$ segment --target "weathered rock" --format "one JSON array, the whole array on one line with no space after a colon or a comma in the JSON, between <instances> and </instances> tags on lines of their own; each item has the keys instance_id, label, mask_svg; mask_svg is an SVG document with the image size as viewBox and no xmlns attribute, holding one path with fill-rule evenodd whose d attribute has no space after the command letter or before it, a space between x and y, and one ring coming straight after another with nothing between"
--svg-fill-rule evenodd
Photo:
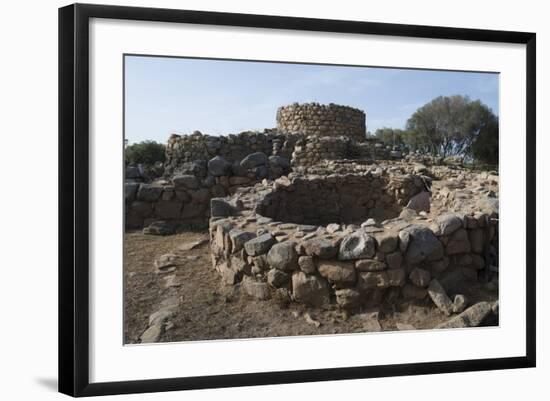
<instances>
[{"instance_id":1,"label":"weathered rock","mask_svg":"<svg viewBox=\"0 0 550 401\"><path fill-rule=\"evenodd\" d=\"M327 279L331 282L346 283L354 283L356 279L356 272L351 262L333 261L319 260L317 265L317 269L321 275Z\"/></svg>"},{"instance_id":2,"label":"weathered rock","mask_svg":"<svg viewBox=\"0 0 550 401\"><path fill-rule=\"evenodd\" d=\"M216 266L217 270L220 274L222 278L222 282L227 285L233 285L239 282L241 276L238 272L230 268L227 264L228 263L222 263Z\"/></svg>"},{"instance_id":3,"label":"weathered rock","mask_svg":"<svg viewBox=\"0 0 550 401\"><path fill-rule=\"evenodd\" d=\"M433 274L438 274L443 272L448 268L450 261L449 263L449 258L445 257L440 260L434 261L430 263L430 268Z\"/></svg>"},{"instance_id":4,"label":"weathered rock","mask_svg":"<svg viewBox=\"0 0 550 401\"><path fill-rule=\"evenodd\" d=\"M470 307L463 312L446 322L436 326L437 329L448 328L458 328L475 327L479 326L488 315L492 312L491 305L489 302L480 302Z\"/></svg>"},{"instance_id":5,"label":"weathered rock","mask_svg":"<svg viewBox=\"0 0 550 401\"><path fill-rule=\"evenodd\" d=\"M315 306L321 306L330 303L329 288L328 283L321 277L311 275L309 276L300 271L301 272L295 272L292 276L292 283L293 295L296 301Z\"/></svg>"},{"instance_id":6,"label":"weathered rock","mask_svg":"<svg viewBox=\"0 0 550 401\"><path fill-rule=\"evenodd\" d=\"M396 323L396 328L401 331L405 331L416 330L415 326L411 325L412 324L402 323Z\"/></svg>"},{"instance_id":7,"label":"weathered rock","mask_svg":"<svg viewBox=\"0 0 550 401\"><path fill-rule=\"evenodd\" d=\"M478 228L479 229L468 230L468 236L471 246L471 250L475 253L480 254L483 252L484 244L484 237L483 230Z\"/></svg>"},{"instance_id":8,"label":"weathered rock","mask_svg":"<svg viewBox=\"0 0 550 401\"><path fill-rule=\"evenodd\" d=\"M231 229L229 232L229 237L231 241L232 247L232 252L237 252L243 249L245 243L250 240L256 237L254 233L237 229Z\"/></svg>"},{"instance_id":9,"label":"weathered rock","mask_svg":"<svg viewBox=\"0 0 550 401\"><path fill-rule=\"evenodd\" d=\"M428 295L427 290L423 287L418 287L412 284L408 283L407 283L403 286L402 291L402 293L405 298L422 300L423 299Z\"/></svg>"},{"instance_id":10,"label":"weathered rock","mask_svg":"<svg viewBox=\"0 0 550 401\"><path fill-rule=\"evenodd\" d=\"M452 313L453 309L453 304L449 298L445 290L441 285L438 280L434 279L430 283L427 290L430 297L436 306L444 313L448 316Z\"/></svg>"},{"instance_id":11,"label":"weathered rock","mask_svg":"<svg viewBox=\"0 0 550 401\"><path fill-rule=\"evenodd\" d=\"M497 198L485 197L486 198L482 198L477 201L476 206L481 212L485 213L490 216L494 216L499 214L499 199Z\"/></svg>"},{"instance_id":12,"label":"weathered rock","mask_svg":"<svg viewBox=\"0 0 550 401\"><path fill-rule=\"evenodd\" d=\"M363 272L359 273L358 278L358 282L357 284L359 288L366 290L370 290L378 288L387 288L390 284L388 274L385 270L381 272Z\"/></svg>"},{"instance_id":13,"label":"weathered rock","mask_svg":"<svg viewBox=\"0 0 550 401\"><path fill-rule=\"evenodd\" d=\"M138 179L142 178L142 172L140 168L136 166L127 166L125 169L125 179Z\"/></svg>"},{"instance_id":14,"label":"weathered rock","mask_svg":"<svg viewBox=\"0 0 550 401\"><path fill-rule=\"evenodd\" d=\"M268 158L266 154L261 152L257 152L249 155L244 158L240 163L240 165L244 168L249 169L254 168L260 166L264 166L268 164Z\"/></svg>"},{"instance_id":15,"label":"weathered rock","mask_svg":"<svg viewBox=\"0 0 550 401\"><path fill-rule=\"evenodd\" d=\"M361 295L359 291L352 289L347 288L345 289L340 289L335 291L336 301L339 306L343 308L354 308L360 305L361 299Z\"/></svg>"},{"instance_id":16,"label":"weathered rock","mask_svg":"<svg viewBox=\"0 0 550 401\"><path fill-rule=\"evenodd\" d=\"M206 204L202 203L191 202L184 205L180 215L182 219L198 217L204 214Z\"/></svg>"},{"instance_id":17,"label":"weathered rock","mask_svg":"<svg viewBox=\"0 0 550 401\"><path fill-rule=\"evenodd\" d=\"M327 225L326 229L328 233L333 233L339 231L341 228L340 224L333 223L328 225Z\"/></svg>"},{"instance_id":18,"label":"weathered rock","mask_svg":"<svg viewBox=\"0 0 550 401\"><path fill-rule=\"evenodd\" d=\"M162 325L160 324L155 324L147 328L144 333L140 336L141 343L155 343L159 341L162 333Z\"/></svg>"},{"instance_id":19,"label":"weathered rock","mask_svg":"<svg viewBox=\"0 0 550 401\"><path fill-rule=\"evenodd\" d=\"M224 217L231 216L234 212L234 207L230 202L223 198L211 198L210 201L210 207L211 217Z\"/></svg>"},{"instance_id":20,"label":"weathered rock","mask_svg":"<svg viewBox=\"0 0 550 401\"><path fill-rule=\"evenodd\" d=\"M277 269L284 271L292 271L297 269L298 256L295 250L295 242L286 241L286 242L279 243L272 246L267 255L267 261L270 266Z\"/></svg>"},{"instance_id":21,"label":"weathered rock","mask_svg":"<svg viewBox=\"0 0 550 401\"><path fill-rule=\"evenodd\" d=\"M338 255L339 260L350 260L366 258L372 258L375 253L376 247L374 238L364 233L357 231L345 237L340 244Z\"/></svg>"},{"instance_id":22,"label":"weathered rock","mask_svg":"<svg viewBox=\"0 0 550 401\"><path fill-rule=\"evenodd\" d=\"M363 272L372 271L378 271L385 270L387 266L386 263L373 259L360 259L355 262L355 268L359 271L365 271Z\"/></svg>"},{"instance_id":23,"label":"weathered rock","mask_svg":"<svg viewBox=\"0 0 550 401\"><path fill-rule=\"evenodd\" d=\"M135 200L138 189L140 185L139 183L131 182L126 182L124 186L125 194L125 201L128 202L132 202Z\"/></svg>"},{"instance_id":24,"label":"weathered rock","mask_svg":"<svg viewBox=\"0 0 550 401\"><path fill-rule=\"evenodd\" d=\"M199 180L193 175L177 175L172 178L172 182L173 182L176 189L182 188L187 189L198 189L199 187Z\"/></svg>"},{"instance_id":25,"label":"weathered rock","mask_svg":"<svg viewBox=\"0 0 550 401\"><path fill-rule=\"evenodd\" d=\"M399 239L399 248L402 253L405 253L408 247L408 245L411 239L411 236L408 230L401 230L398 235Z\"/></svg>"},{"instance_id":26,"label":"weathered rock","mask_svg":"<svg viewBox=\"0 0 550 401\"><path fill-rule=\"evenodd\" d=\"M380 313L376 312L368 312L357 315L357 320L361 321L363 330L366 332L378 332L382 330L381 326L378 319Z\"/></svg>"},{"instance_id":27,"label":"weathered rock","mask_svg":"<svg viewBox=\"0 0 550 401\"><path fill-rule=\"evenodd\" d=\"M439 235L449 235L457 230L462 227L462 221L460 217L454 214L450 213L449 214L445 214L437 217L435 221L435 227L434 234Z\"/></svg>"},{"instance_id":28,"label":"weathered rock","mask_svg":"<svg viewBox=\"0 0 550 401\"><path fill-rule=\"evenodd\" d=\"M409 275L409 278L414 285L421 287L425 287L429 285L430 284L431 276L430 272L426 270L418 268L414 268Z\"/></svg>"},{"instance_id":29,"label":"weathered rock","mask_svg":"<svg viewBox=\"0 0 550 401\"><path fill-rule=\"evenodd\" d=\"M485 260L482 256L474 254L472 254L471 257L471 262L470 266L475 269L478 270L485 268Z\"/></svg>"},{"instance_id":30,"label":"weathered rock","mask_svg":"<svg viewBox=\"0 0 550 401\"><path fill-rule=\"evenodd\" d=\"M448 242L446 246L446 252L448 255L452 255L464 253L469 253L471 249L470 244L468 237L467 231L464 229L459 229L453 233Z\"/></svg>"},{"instance_id":31,"label":"weathered rock","mask_svg":"<svg viewBox=\"0 0 550 401\"><path fill-rule=\"evenodd\" d=\"M492 303L491 309L494 315L498 316L499 314L499 302L498 300Z\"/></svg>"},{"instance_id":32,"label":"weathered rock","mask_svg":"<svg viewBox=\"0 0 550 401\"><path fill-rule=\"evenodd\" d=\"M301 270L306 273L311 274L315 273L316 271L316 267L312 256L300 256L298 259L298 264Z\"/></svg>"},{"instance_id":33,"label":"weathered rock","mask_svg":"<svg viewBox=\"0 0 550 401\"><path fill-rule=\"evenodd\" d=\"M396 251L398 252L391 253L386 255L385 258L387 265L389 269L397 269L401 267L403 257L401 253L402 252Z\"/></svg>"},{"instance_id":34,"label":"weathered rock","mask_svg":"<svg viewBox=\"0 0 550 401\"><path fill-rule=\"evenodd\" d=\"M418 216L416 211L413 209L408 207L404 207L406 208L403 208L399 215L399 218L404 220L407 221L413 220Z\"/></svg>"},{"instance_id":35,"label":"weathered rock","mask_svg":"<svg viewBox=\"0 0 550 401\"><path fill-rule=\"evenodd\" d=\"M459 313L463 312L466 307L468 302L466 297L462 294L458 294L454 297L452 309L453 313Z\"/></svg>"},{"instance_id":36,"label":"weathered rock","mask_svg":"<svg viewBox=\"0 0 550 401\"><path fill-rule=\"evenodd\" d=\"M443 258L443 247L440 241L438 240L430 229L426 227L418 225L414 225L403 229L410 235L410 242L408 245L405 257L408 263L412 265L420 263L426 260L431 261L437 260ZM400 240L401 238L401 232L400 234Z\"/></svg>"},{"instance_id":37,"label":"weathered rock","mask_svg":"<svg viewBox=\"0 0 550 401\"><path fill-rule=\"evenodd\" d=\"M154 204L154 210L157 217L164 219L178 219L181 213L182 203L178 201L166 201L160 200Z\"/></svg>"},{"instance_id":38,"label":"weathered rock","mask_svg":"<svg viewBox=\"0 0 550 401\"><path fill-rule=\"evenodd\" d=\"M173 223L164 221L155 221L148 226L143 229L143 234L152 235L170 235L174 234L175 230L175 226Z\"/></svg>"},{"instance_id":39,"label":"weathered rock","mask_svg":"<svg viewBox=\"0 0 550 401\"><path fill-rule=\"evenodd\" d=\"M227 160L220 156L213 157L208 163L208 172L213 176L226 176L230 174L231 170L231 163L227 161Z\"/></svg>"},{"instance_id":40,"label":"weathered rock","mask_svg":"<svg viewBox=\"0 0 550 401\"><path fill-rule=\"evenodd\" d=\"M155 267L159 270L164 270L170 267L175 266L178 264L178 256L172 253L167 253L169 254L164 254L155 259L154 264Z\"/></svg>"},{"instance_id":41,"label":"weathered rock","mask_svg":"<svg viewBox=\"0 0 550 401\"><path fill-rule=\"evenodd\" d=\"M267 276L268 283L272 286L276 288L279 288L286 285L289 281L290 277L289 274L286 273L278 269L270 269Z\"/></svg>"},{"instance_id":42,"label":"weathered rock","mask_svg":"<svg viewBox=\"0 0 550 401\"><path fill-rule=\"evenodd\" d=\"M388 279L388 285L394 287L400 287L404 285L405 285L406 279L406 274L404 269L400 268L398 269L391 269L386 271Z\"/></svg>"},{"instance_id":43,"label":"weathered rock","mask_svg":"<svg viewBox=\"0 0 550 401\"><path fill-rule=\"evenodd\" d=\"M161 195L163 189L159 186L152 184L141 184L137 192L136 199L140 201L154 202L158 201Z\"/></svg>"},{"instance_id":44,"label":"weathered rock","mask_svg":"<svg viewBox=\"0 0 550 401\"><path fill-rule=\"evenodd\" d=\"M269 269L269 265L267 262L267 255L263 254L258 256L252 257L252 263L257 267L259 271L263 271Z\"/></svg>"},{"instance_id":45,"label":"weathered rock","mask_svg":"<svg viewBox=\"0 0 550 401\"><path fill-rule=\"evenodd\" d=\"M257 299L264 300L268 299L270 295L268 285L263 282L259 282L253 279L245 276L242 282L242 285L247 294Z\"/></svg>"},{"instance_id":46,"label":"weathered rock","mask_svg":"<svg viewBox=\"0 0 550 401\"><path fill-rule=\"evenodd\" d=\"M385 253L390 253L394 251L397 247L399 238L397 233L393 233L388 231L382 231L384 232L375 233L374 236L376 240L378 245L377 249Z\"/></svg>"},{"instance_id":47,"label":"weathered rock","mask_svg":"<svg viewBox=\"0 0 550 401\"><path fill-rule=\"evenodd\" d=\"M252 256L256 256L261 255L267 253L272 246L277 242L271 235L272 234L267 233L259 236L248 241L243 245L248 255Z\"/></svg>"},{"instance_id":48,"label":"weathered rock","mask_svg":"<svg viewBox=\"0 0 550 401\"><path fill-rule=\"evenodd\" d=\"M286 171L290 169L291 167L290 161L286 157L273 155L268 158L270 166L278 167Z\"/></svg>"},{"instance_id":49,"label":"weathered rock","mask_svg":"<svg viewBox=\"0 0 550 401\"><path fill-rule=\"evenodd\" d=\"M302 242L302 245L305 251L308 256L316 256L323 259L329 259L335 257L339 249L330 240L323 238L313 238Z\"/></svg>"}]
</instances>

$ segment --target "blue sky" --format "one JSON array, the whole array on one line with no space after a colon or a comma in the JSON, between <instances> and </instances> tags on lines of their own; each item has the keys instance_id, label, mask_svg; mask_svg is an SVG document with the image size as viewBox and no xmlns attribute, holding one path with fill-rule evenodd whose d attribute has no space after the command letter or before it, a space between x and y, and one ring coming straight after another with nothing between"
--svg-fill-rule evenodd
<instances>
[{"instance_id":1,"label":"blue sky","mask_svg":"<svg viewBox=\"0 0 550 401\"><path fill-rule=\"evenodd\" d=\"M497 74L483 73L415 70L363 67L353 67L196 59L126 56L125 69L125 100L126 138L132 143L153 139L164 144L171 133L185 134L198 130L205 134L218 135L275 127L276 110L280 106L295 102L335 103L363 109L367 115L367 129L372 132L381 127L404 128L406 121L416 109L440 95L466 95L475 100L479 99L486 104L498 115L499 83Z\"/></svg>"}]
</instances>

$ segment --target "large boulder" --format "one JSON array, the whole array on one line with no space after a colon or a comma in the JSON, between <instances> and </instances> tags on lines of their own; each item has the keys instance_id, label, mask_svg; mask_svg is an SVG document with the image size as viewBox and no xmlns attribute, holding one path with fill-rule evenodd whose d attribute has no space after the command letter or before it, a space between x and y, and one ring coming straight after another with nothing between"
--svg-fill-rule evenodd
<instances>
[{"instance_id":1,"label":"large boulder","mask_svg":"<svg viewBox=\"0 0 550 401\"><path fill-rule=\"evenodd\" d=\"M338 255L339 260L350 260L366 258L371 258L374 256L376 248L376 243L374 238L361 231L357 231L345 237L340 244Z\"/></svg>"},{"instance_id":2,"label":"large boulder","mask_svg":"<svg viewBox=\"0 0 550 401\"><path fill-rule=\"evenodd\" d=\"M262 152L258 152L250 154L243 159L241 160L240 164L243 168L250 169L261 166L266 166L268 163L268 158L266 154Z\"/></svg>"},{"instance_id":3,"label":"large boulder","mask_svg":"<svg viewBox=\"0 0 550 401\"><path fill-rule=\"evenodd\" d=\"M307 275L300 271L294 273L292 277L292 288L294 299L299 302L314 306L322 306L330 303L329 287L327 281L320 277L312 275Z\"/></svg>"},{"instance_id":4,"label":"large boulder","mask_svg":"<svg viewBox=\"0 0 550 401\"><path fill-rule=\"evenodd\" d=\"M208 161L208 172L213 176L223 176L230 175L232 167L231 163L227 161L227 160L220 156L217 156Z\"/></svg>"},{"instance_id":5,"label":"large boulder","mask_svg":"<svg viewBox=\"0 0 550 401\"><path fill-rule=\"evenodd\" d=\"M298 265L298 256L295 249L295 243L290 241L279 243L272 246L267 255L267 261L270 266L276 269L284 271L292 271L297 269Z\"/></svg>"},{"instance_id":6,"label":"large boulder","mask_svg":"<svg viewBox=\"0 0 550 401\"><path fill-rule=\"evenodd\" d=\"M419 225L413 225L401 230L408 235L402 235L400 232L400 239L405 236L409 237L405 255L407 262L412 265L420 263L426 260L431 261L437 260L443 258L443 247L441 243L429 228Z\"/></svg>"}]
</instances>

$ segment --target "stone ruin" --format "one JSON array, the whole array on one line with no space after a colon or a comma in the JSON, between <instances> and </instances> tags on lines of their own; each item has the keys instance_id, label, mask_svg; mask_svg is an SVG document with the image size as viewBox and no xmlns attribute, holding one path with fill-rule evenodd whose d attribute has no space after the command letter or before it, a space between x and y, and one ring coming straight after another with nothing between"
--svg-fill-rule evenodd
<instances>
[{"instance_id":1,"label":"stone ruin","mask_svg":"<svg viewBox=\"0 0 550 401\"><path fill-rule=\"evenodd\" d=\"M444 327L465 327L490 314L498 305L481 302L463 312L467 304L461 292L475 281L492 282L498 281L498 174L468 171L456 163L446 164L440 159L412 154L403 156L366 137L364 112L338 105L294 104L277 110L277 128L220 137L207 136L197 132L187 136L172 135L168 142L164 178L148 183L128 179L125 187L127 228L143 228L148 234L170 234L182 226L209 226L212 266L227 285L240 284L247 293L261 300L276 296L317 307L334 303L345 309L354 309L402 299L419 300L430 298L445 315L458 314Z\"/></svg>"}]
</instances>

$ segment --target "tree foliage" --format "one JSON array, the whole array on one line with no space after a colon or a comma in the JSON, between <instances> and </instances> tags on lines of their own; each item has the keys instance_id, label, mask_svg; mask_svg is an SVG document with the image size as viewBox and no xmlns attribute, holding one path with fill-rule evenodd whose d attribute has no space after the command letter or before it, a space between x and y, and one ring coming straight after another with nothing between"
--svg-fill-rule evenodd
<instances>
[{"instance_id":1,"label":"tree foliage","mask_svg":"<svg viewBox=\"0 0 550 401\"><path fill-rule=\"evenodd\" d=\"M142 165L149 166L153 165L157 162L165 162L165 145L152 141L148 140L145 141L126 146L125 151L125 160L126 164L131 165L144 164Z\"/></svg>"},{"instance_id":2,"label":"tree foliage","mask_svg":"<svg viewBox=\"0 0 550 401\"><path fill-rule=\"evenodd\" d=\"M399 129L390 128L384 127L385 128L380 128L375 131L374 136L383 143L388 146L392 147L402 147L405 145L405 141L407 133L406 131Z\"/></svg>"},{"instance_id":3,"label":"tree foliage","mask_svg":"<svg viewBox=\"0 0 550 401\"><path fill-rule=\"evenodd\" d=\"M493 164L498 163L498 119L490 109L478 100L472 101L467 97L458 95L449 97L440 96L418 109L407 121L407 131L403 136L404 143L412 150L418 150L424 153L445 157L450 156L459 156Z\"/></svg>"}]
</instances>

